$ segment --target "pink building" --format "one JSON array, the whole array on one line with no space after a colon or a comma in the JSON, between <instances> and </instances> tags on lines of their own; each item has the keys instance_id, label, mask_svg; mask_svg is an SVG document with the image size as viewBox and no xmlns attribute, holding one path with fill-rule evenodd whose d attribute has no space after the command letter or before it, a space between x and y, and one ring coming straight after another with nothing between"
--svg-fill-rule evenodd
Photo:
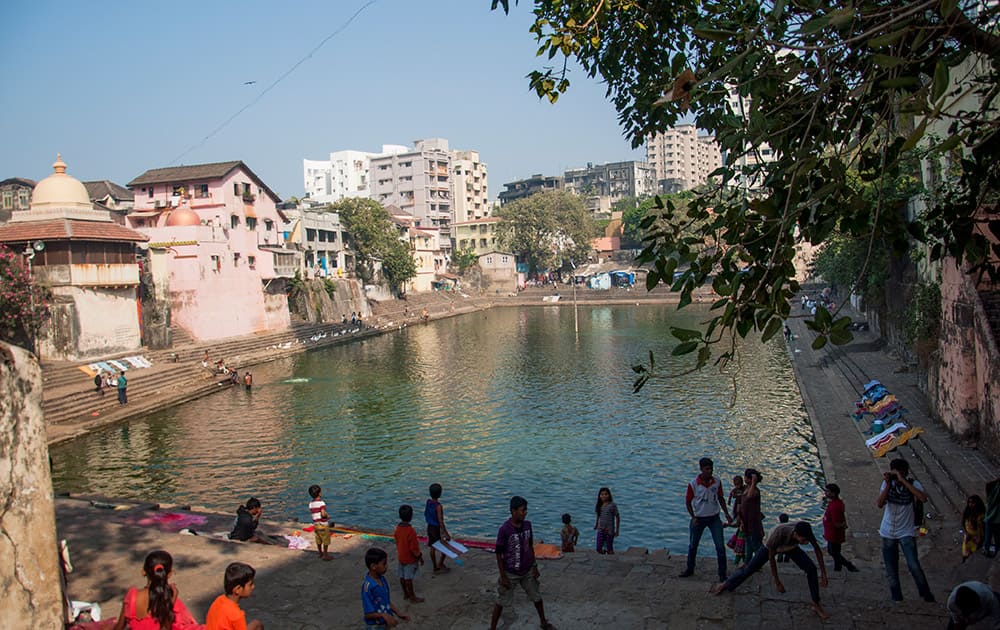
<instances>
[{"instance_id":1,"label":"pink building","mask_svg":"<svg viewBox=\"0 0 1000 630\"><path fill-rule=\"evenodd\" d=\"M286 219L275 206L281 199L241 161L216 163L149 170L127 184L135 195L134 210L126 217L129 226L149 236L150 262L157 298L170 301L172 322L200 341L287 328L290 322L285 290L286 279L291 278L298 267L297 252L284 249L279 228Z\"/></svg>"}]
</instances>

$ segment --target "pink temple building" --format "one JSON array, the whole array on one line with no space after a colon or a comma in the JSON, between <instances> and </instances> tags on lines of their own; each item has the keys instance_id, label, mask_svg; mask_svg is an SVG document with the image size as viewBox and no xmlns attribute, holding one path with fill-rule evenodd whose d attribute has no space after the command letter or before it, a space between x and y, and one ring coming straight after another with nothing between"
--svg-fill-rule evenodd
<instances>
[{"instance_id":1,"label":"pink temple building","mask_svg":"<svg viewBox=\"0 0 1000 630\"><path fill-rule=\"evenodd\" d=\"M172 325L183 329L196 339L206 340L287 328L290 322L286 294L286 280L292 277L299 265L296 252L284 249L280 227L286 219L275 206L281 199L241 161L225 162L149 170L127 184L135 196L134 209L126 218L128 226L149 236L150 268L157 297L170 303Z\"/></svg>"}]
</instances>

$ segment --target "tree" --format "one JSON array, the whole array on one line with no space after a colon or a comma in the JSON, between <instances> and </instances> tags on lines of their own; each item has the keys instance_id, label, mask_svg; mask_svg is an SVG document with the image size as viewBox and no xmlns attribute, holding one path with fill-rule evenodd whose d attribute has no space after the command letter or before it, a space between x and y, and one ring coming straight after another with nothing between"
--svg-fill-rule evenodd
<instances>
[{"instance_id":1,"label":"tree","mask_svg":"<svg viewBox=\"0 0 1000 630\"><path fill-rule=\"evenodd\" d=\"M398 239L398 232L388 211L376 201L364 198L345 198L328 206L328 211L338 213L351 238L355 255L356 271L365 283L375 280L376 264L381 263L384 276L393 291L399 291L407 281L416 276L416 268L407 245Z\"/></svg>"},{"instance_id":2,"label":"tree","mask_svg":"<svg viewBox=\"0 0 1000 630\"><path fill-rule=\"evenodd\" d=\"M478 264L478 256L473 248L468 248L455 250L452 256L452 263L457 267L459 274L464 274L470 268Z\"/></svg>"},{"instance_id":3,"label":"tree","mask_svg":"<svg viewBox=\"0 0 1000 630\"><path fill-rule=\"evenodd\" d=\"M8 342L34 351L33 345L43 327L50 317L49 302L52 296L48 290L33 283L20 255L0 244L0 340Z\"/></svg>"},{"instance_id":4,"label":"tree","mask_svg":"<svg viewBox=\"0 0 1000 630\"><path fill-rule=\"evenodd\" d=\"M596 229L591 215L580 197L565 190L539 192L526 198L515 200L501 207L497 214L501 220L497 226L497 239L502 247L526 258L530 274L561 267L565 261L581 262L586 260L592 251L591 241L596 235Z\"/></svg>"},{"instance_id":5,"label":"tree","mask_svg":"<svg viewBox=\"0 0 1000 630\"><path fill-rule=\"evenodd\" d=\"M1000 136L996 119L1000 49L997 5L978 3L978 16L954 0L926 0L904 4L890 0L721 0L707 4L693 0L641 3L634 0L535 0L533 33L540 43L538 55L558 63L530 73L530 86L553 103L569 88L569 61L579 62L587 76L604 81L627 137L638 147L648 134L668 129L683 116L692 116L698 127L714 134L728 161L716 174L720 187L743 189L749 194L729 195L709 213L710 199L699 194L682 213L665 201L660 218L673 228L655 230L639 259L652 264L648 287L671 281L678 264L691 264L682 284L681 306L689 302L692 290L711 277L720 299L713 305L716 313L703 333L680 331L682 352L698 350L699 367L712 355L709 346L728 332L743 336L756 329L765 340L778 332L790 311L789 299L798 289L793 262L797 242L823 243L835 230L852 237L885 238L898 251L906 248L910 237L928 241L934 260L952 256L972 271L1000 281L1000 245L990 242L986 230L1000 236L995 206L1000 175ZM930 162L948 161L955 177L918 223L909 219L902 204L877 195L873 204L845 176L852 168L866 182L899 177L910 169L909 153L916 148ZM816 326L820 346L841 320L823 318ZM509 0L492 0L493 9L509 10ZM760 160L763 148L771 149L775 161ZM721 247L696 249L696 243L717 242ZM703 222L693 235L683 226ZM928 131L937 128L947 129L939 138Z\"/></svg>"},{"instance_id":6,"label":"tree","mask_svg":"<svg viewBox=\"0 0 1000 630\"><path fill-rule=\"evenodd\" d=\"M640 247L648 231L640 225L646 216L652 214L657 207L657 199L652 197L643 200L633 207L625 209L623 213L623 240L630 245ZM664 198L671 200L678 206L686 206L688 200L694 197L694 191L683 191L678 193L671 193L660 198L660 209Z\"/></svg>"}]
</instances>

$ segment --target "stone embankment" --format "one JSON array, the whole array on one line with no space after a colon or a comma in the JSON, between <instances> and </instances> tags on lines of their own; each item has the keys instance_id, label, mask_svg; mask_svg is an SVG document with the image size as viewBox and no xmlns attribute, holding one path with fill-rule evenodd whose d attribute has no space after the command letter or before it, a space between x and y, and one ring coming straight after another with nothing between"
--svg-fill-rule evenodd
<instances>
[{"instance_id":1,"label":"stone embankment","mask_svg":"<svg viewBox=\"0 0 1000 630\"><path fill-rule=\"evenodd\" d=\"M954 584L974 578L1000 587L997 562L978 554L961 563L958 514L966 494L983 492L984 482L997 476L998 468L972 445L957 443L940 424L931 420L914 375L889 354L871 332L860 332L849 346L812 351L803 316L788 321L795 337L787 346L817 442L826 481L835 481L842 487L850 526L844 552L860 569L859 573L833 572L828 560L829 587L822 589L823 603L833 618L823 624L808 610L808 593L802 573L792 564L778 565L787 593L777 593L766 569L730 595L708 595L714 573L711 558L700 558L694 578L680 579L684 551L629 548L611 557L585 550L541 562L542 590L549 619L559 628L874 628L938 629L946 625L944 602ZM396 580L394 546L390 540L338 536L333 540L334 562L321 562L311 553L169 533L139 523L154 513L146 506L96 507L86 500L59 498L56 509L61 536L70 540L77 569L68 581L72 598L100 602L105 610L116 615L126 587L140 582L139 566L146 551L163 547L175 554L174 578L188 606L200 620L219 591L223 568L232 561L248 562L259 570L254 596L244 603L250 617L262 619L268 627L296 630L359 627L361 614L358 592L364 572L362 557L368 546L378 545L390 552L389 580L397 606L412 617L408 628L487 628L497 575L494 556L474 549L449 574L432 574L426 564L416 579L416 591L428 601L415 605L401 600ZM928 535L919 541L922 562L937 603L920 601L903 562L900 569L905 603L890 603L883 570L878 530L881 512L874 504L887 459L874 458L864 444L866 425L850 417L862 383L873 378L883 381L908 409L907 421L925 431L918 439L888 455L908 458L930 496ZM503 627L511 630L538 627L534 609L519 592L514 605L504 610ZM227 530L233 515L207 514L204 531ZM726 475L751 464L767 473L769 462L717 462L717 468ZM294 531L298 524L269 522L263 526L273 533ZM762 490L764 512L773 515L783 508L770 502L766 482ZM417 300L398 314L380 313L387 323L422 307ZM628 545L627 517L619 542ZM677 510L684 510L679 487ZM587 533L580 548L590 547Z\"/></svg>"}]
</instances>

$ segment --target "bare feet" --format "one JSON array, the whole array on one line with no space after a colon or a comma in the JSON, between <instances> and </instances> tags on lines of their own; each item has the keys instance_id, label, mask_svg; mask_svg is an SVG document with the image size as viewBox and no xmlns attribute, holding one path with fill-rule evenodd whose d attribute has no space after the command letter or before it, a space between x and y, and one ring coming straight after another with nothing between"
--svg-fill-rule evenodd
<instances>
[{"instance_id":1,"label":"bare feet","mask_svg":"<svg viewBox=\"0 0 1000 630\"><path fill-rule=\"evenodd\" d=\"M720 582L710 588L710 593L715 595L719 595L725 590L726 584L725 582Z\"/></svg>"},{"instance_id":2,"label":"bare feet","mask_svg":"<svg viewBox=\"0 0 1000 630\"><path fill-rule=\"evenodd\" d=\"M446 573L450 571L450 568L442 564L441 566L434 569L433 568L433 573Z\"/></svg>"},{"instance_id":3,"label":"bare feet","mask_svg":"<svg viewBox=\"0 0 1000 630\"><path fill-rule=\"evenodd\" d=\"M811 609L815 612L820 619L825 620L830 618L830 615L825 611L820 603L815 602L811 604Z\"/></svg>"}]
</instances>

